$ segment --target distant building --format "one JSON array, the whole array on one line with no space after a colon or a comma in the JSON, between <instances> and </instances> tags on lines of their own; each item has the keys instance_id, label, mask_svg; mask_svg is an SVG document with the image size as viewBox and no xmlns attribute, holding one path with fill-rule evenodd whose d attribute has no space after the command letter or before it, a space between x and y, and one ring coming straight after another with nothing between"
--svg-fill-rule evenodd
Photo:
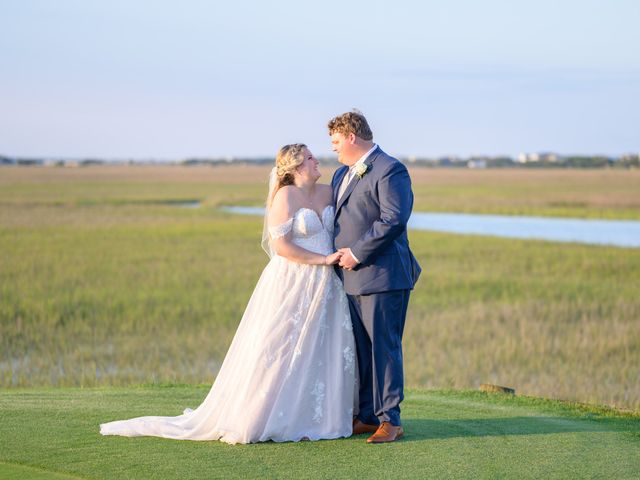
<instances>
[{"instance_id":1,"label":"distant building","mask_svg":"<svg viewBox=\"0 0 640 480\"><path fill-rule=\"evenodd\" d=\"M483 159L477 159L475 160L469 160L467 163L467 167L473 169L483 169L487 168L487 161Z\"/></svg>"},{"instance_id":2,"label":"distant building","mask_svg":"<svg viewBox=\"0 0 640 480\"><path fill-rule=\"evenodd\" d=\"M558 161L558 157L555 153L549 152L538 153L539 160L545 162L549 162L554 163Z\"/></svg>"},{"instance_id":3,"label":"distant building","mask_svg":"<svg viewBox=\"0 0 640 480\"><path fill-rule=\"evenodd\" d=\"M537 153L520 153L515 160L519 163L529 163L536 162L551 163L555 163L559 161L559 158L557 154L550 152L541 152Z\"/></svg>"}]
</instances>

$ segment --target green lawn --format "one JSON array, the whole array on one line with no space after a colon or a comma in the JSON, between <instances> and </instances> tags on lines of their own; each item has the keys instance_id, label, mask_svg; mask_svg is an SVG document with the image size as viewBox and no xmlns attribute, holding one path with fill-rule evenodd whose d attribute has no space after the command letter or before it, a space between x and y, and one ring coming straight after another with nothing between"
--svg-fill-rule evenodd
<instances>
[{"instance_id":1,"label":"green lawn","mask_svg":"<svg viewBox=\"0 0 640 480\"><path fill-rule=\"evenodd\" d=\"M620 412L611 409L533 398L486 394L472 391L440 391L410 390L402 406L406 435L403 441L386 445L367 445L364 436L328 441L276 444L272 443L232 446L218 442L197 442L147 438L102 437L99 433L99 422L150 414L169 415L179 414L185 406L198 406L210 386L148 386L135 388L59 389L15 389L0 393L0 478L122 478L195 479L204 478L372 478L377 475L388 478L637 478L640 471L640 415Z\"/></svg>"}]
</instances>

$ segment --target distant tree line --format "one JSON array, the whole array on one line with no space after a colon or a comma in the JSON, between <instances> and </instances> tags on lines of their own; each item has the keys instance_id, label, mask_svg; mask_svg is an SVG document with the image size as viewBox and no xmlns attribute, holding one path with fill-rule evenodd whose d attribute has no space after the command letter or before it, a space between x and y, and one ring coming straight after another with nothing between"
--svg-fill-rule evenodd
<instances>
[{"instance_id":1,"label":"distant tree line","mask_svg":"<svg viewBox=\"0 0 640 480\"><path fill-rule=\"evenodd\" d=\"M609 157L600 155L588 156L571 155L567 156L549 155L530 158L513 158L506 156L491 157L487 156L476 156L468 158L449 157L437 158L414 158L402 159L405 164L428 167L475 168L581 168L589 169L598 168L620 168L624 169L635 168L640 168L640 154L628 154L617 157Z\"/></svg>"},{"instance_id":2,"label":"distant tree line","mask_svg":"<svg viewBox=\"0 0 640 480\"><path fill-rule=\"evenodd\" d=\"M451 156L435 158L425 157L403 157L399 159L404 163L416 167L439 168L473 168L477 169L490 168L579 168L587 169L602 168L632 169L640 167L640 154L627 154L617 157L610 157L601 155L585 156L572 155L562 156L550 153L542 154L521 154L516 158L505 156L485 156L459 157ZM268 165L274 162L273 157L235 157L213 158L189 158L173 161L153 160L109 160L94 158L76 159L52 158L28 158L4 156L0 155L0 166L47 166L70 167L84 167L94 165L183 165L187 166L206 165L213 166L235 164ZM319 157L320 164L328 165L337 163L335 157Z\"/></svg>"}]
</instances>

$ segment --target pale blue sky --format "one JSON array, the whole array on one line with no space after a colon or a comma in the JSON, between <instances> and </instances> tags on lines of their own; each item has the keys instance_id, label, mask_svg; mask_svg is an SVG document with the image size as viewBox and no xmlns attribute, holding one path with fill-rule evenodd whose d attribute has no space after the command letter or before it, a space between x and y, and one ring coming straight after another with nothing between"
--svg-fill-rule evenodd
<instances>
[{"instance_id":1,"label":"pale blue sky","mask_svg":"<svg viewBox=\"0 0 640 480\"><path fill-rule=\"evenodd\" d=\"M0 154L27 156L90 156L128 158L181 158L189 156L272 155L282 143L305 142L319 155L331 153L325 123L334 115L357 107L365 113L382 148L394 155L507 154L536 151L619 154L640 149L640 0L438 1L325 1L308 4L297 1L179 1L0 0L0 112Z\"/></svg>"}]
</instances>

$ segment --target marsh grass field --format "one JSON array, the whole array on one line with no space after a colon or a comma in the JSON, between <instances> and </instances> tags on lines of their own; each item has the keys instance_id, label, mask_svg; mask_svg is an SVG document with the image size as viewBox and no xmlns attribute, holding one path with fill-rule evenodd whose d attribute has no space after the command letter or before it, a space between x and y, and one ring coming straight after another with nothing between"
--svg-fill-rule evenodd
<instances>
[{"instance_id":1,"label":"marsh grass field","mask_svg":"<svg viewBox=\"0 0 640 480\"><path fill-rule=\"evenodd\" d=\"M262 205L269 167L97 166L81 168L0 168L0 386L3 390L27 387L120 387L142 384L211 384L267 258L260 247L262 218L234 216L215 208L224 205ZM424 272L411 298L404 339L406 384L421 388L476 389L481 382L512 386L518 394L571 400L640 411L640 249L634 249L411 231L410 242ZM415 195L415 210L640 220L640 171L590 170L435 170L411 169ZM202 201L201 208L182 208L181 202ZM325 168L323 181L329 182L332 169Z\"/></svg>"}]
</instances>

